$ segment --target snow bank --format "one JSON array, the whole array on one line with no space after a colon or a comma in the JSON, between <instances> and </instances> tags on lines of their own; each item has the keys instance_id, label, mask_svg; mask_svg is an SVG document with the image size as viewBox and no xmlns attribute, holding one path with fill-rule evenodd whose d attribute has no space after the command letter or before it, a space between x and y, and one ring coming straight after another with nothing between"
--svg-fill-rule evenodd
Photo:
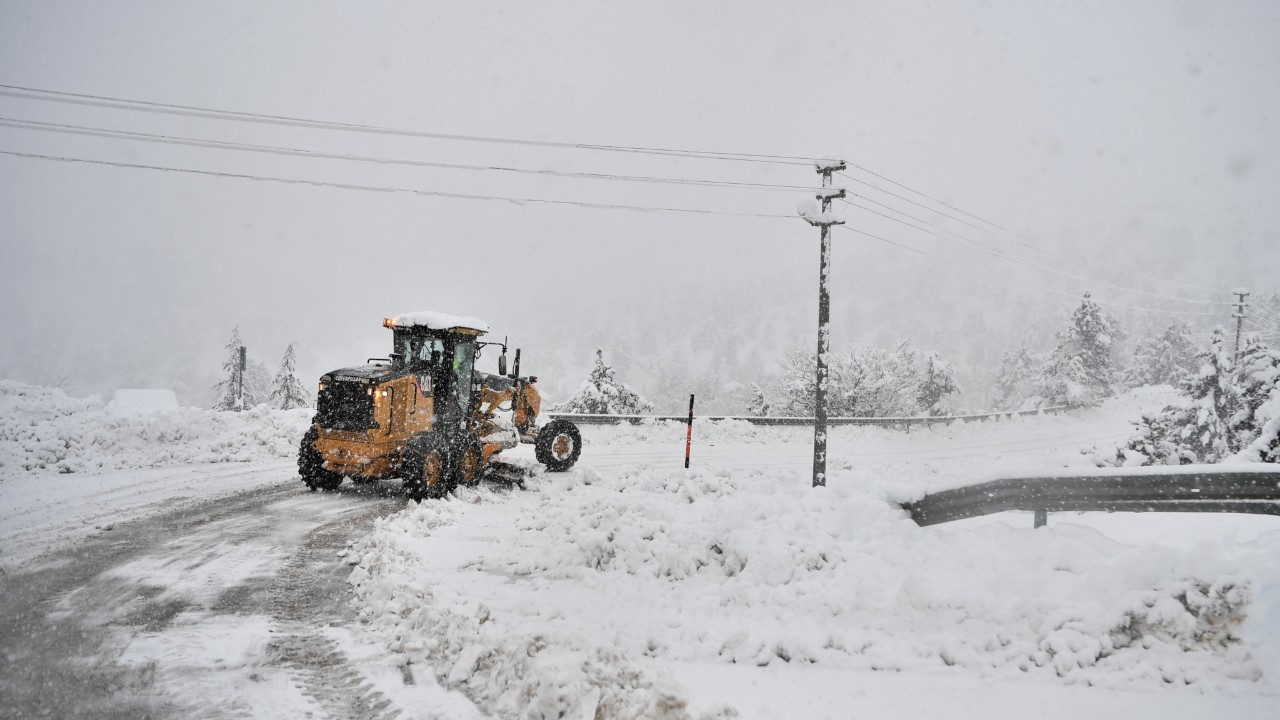
<instances>
[{"instance_id":1,"label":"snow bank","mask_svg":"<svg viewBox=\"0 0 1280 720\"><path fill-rule=\"evenodd\" d=\"M1280 575L1280 530L1241 545L1206 540L1194 553L1157 544L1128 545L1066 522L1047 529L1014 528L999 522L921 529L885 498L881 482L901 480L902 466L882 463L833 469L830 488L814 490L804 473L638 467L601 474L589 467L537 480L532 493L465 492L461 501L423 504L386 519L354 548L352 581L363 613L406 662L429 662L448 686L465 690L486 709L504 717L684 717L686 693L661 675L661 666L684 663L819 665L840 670L902 671L1048 680L1065 684L1161 687L1175 685L1212 693L1280 688L1269 664L1267 617Z\"/></svg>"},{"instance_id":2,"label":"snow bank","mask_svg":"<svg viewBox=\"0 0 1280 720\"><path fill-rule=\"evenodd\" d=\"M310 423L312 410L276 411L263 406L241 413L172 407L161 395L167 391L132 391L119 395L107 406L100 397L74 398L57 389L0 380L0 477L25 472L67 473L140 468L174 464L257 461L295 457L300 439Z\"/></svg>"},{"instance_id":3,"label":"snow bank","mask_svg":"<svg viewBox=\"0 0 1280 720\"><path fill-rule=\"evenodd\" d=\"M514 615L494 611L478 598L438 597L437 578L421 572L424 559L439 551L431 549L432 536L467 511L461 502L426 503L376 522L374 531L350 551L358 564L351 576L362 620L372 622L402 663L430 663L444 687L463 690L486 711L502 717L541 718L650 718L674 720L689 718L681 688L665 678L654 678L634 664L625 652L601 643L589 628L569 632ZM497 497L488 491L461 492L472 503L490 503ZM521 579L504 570L504 578ZM545 596L539 606L555 600Z\"/></svg>"},{"instance_id":4,"label":"snow bank","mask_svg":"<svg viewBox=\"0 0 1280 720\"><path fill-rule=\"evenodd\" d=\"M122 389L114 391L111 402L107 406L108 411L118 415L144 415L177 410L179 406L176 394L172 390L156 389Z\"/></svg>"}]
</instances>

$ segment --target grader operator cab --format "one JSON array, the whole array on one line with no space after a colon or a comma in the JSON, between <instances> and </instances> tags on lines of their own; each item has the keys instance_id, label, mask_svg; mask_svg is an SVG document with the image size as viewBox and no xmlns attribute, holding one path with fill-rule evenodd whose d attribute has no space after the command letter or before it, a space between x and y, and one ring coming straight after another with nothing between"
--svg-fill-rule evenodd
<instances>
[{"instance_id":1,"label":"grader operator cab","mask_svg":"<svg viewBox=\"0 0 1280 720\"><path fill-rule=\"evenodd\" d=\"M538 428L537 421L541 400L534 377L519 376L520 352L516 350L514 372L507 374L507 344L481 342L489 327L481 320L432 312L417 312L384 319L384 325L393 331L393 351L388 359L326 373L320 380L316 415L301 444L298 463L301 480L312 489L335 490L346 476L357 482L400 477L411 498L442 497L459 484L474 485L485 475L521 483L526 472L518 466L493 460L495 455L520 443L534 444L537 460L553 472L567 470L579 459L582 443L577 426L560 418ZM474 364L483 347L496 344L502 347L497 376L474 371Z\"/></svg>"}]
</instances>

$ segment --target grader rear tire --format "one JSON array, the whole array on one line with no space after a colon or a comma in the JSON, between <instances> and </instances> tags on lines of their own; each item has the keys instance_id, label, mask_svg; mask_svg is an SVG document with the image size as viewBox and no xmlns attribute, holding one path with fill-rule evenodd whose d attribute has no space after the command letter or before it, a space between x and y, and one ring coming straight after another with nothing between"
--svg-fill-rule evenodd
<instances>
[{"instance_id":1,"label":"grader rear tire","mask_svg":"<svg viewBox=\"0 0 1280 720\"><path fill-rule=\"evenodd\" d=\"M457 469L448 443L440 435L428 434L413 439L406 450L403 481L410 498L419 502L425 498L436 499L444 497L457 485Z\"/></svg>"}]
</instances>

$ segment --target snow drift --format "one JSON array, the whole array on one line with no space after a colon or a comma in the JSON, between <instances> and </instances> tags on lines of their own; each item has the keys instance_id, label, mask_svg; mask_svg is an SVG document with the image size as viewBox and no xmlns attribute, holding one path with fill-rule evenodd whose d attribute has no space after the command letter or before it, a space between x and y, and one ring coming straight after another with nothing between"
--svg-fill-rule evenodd
<instances>
[{"instance_id":1,"label":"snow drift","mask_svg":"<svg viewBox=\"0 0 1280 720\"><path fill-rule=\"evenodd\" d=\"M718 663L763 668L776 664L820 665L843 670L950 673L1106 686L1187 687L1194 691L1229 692L1277 686L1258 653L1270 656L1262 623L1280 571L1280 531L1242 545L1206 545L1194 554L1155 544L1127 546L1080 525L1037 530L993 523L920 529L885 497L884 481L907 482L902 463L833 468L830 488L811 489L804 474L730 469L622 469L601 473L587 466L562 476L542 475L532 493L462 492L458 501L417 506L384 520L353 549L354 585L363 614L405 662L430 663L445 684L465 690L485 708L505 717L690 717L684 690L662 671L676 663ZM1259 587L1271 594L1259 607Z\"/></svg>"},{"instance_id":2,"label":"snow drift","mask_svg":"<svg viewBox=\"0 0 1280 720\"><path fill-rule=\"evenodd\" d=\"M192 463L242 462L296 457L298 445L314 411L307 409L280 411L261 406L239 413L173 407L151 393L146 397L135 391L106 404L98 397L74 398L57 389L0 380L0 475L24 472L74 473Z\"/></svg>"}]
</instances>

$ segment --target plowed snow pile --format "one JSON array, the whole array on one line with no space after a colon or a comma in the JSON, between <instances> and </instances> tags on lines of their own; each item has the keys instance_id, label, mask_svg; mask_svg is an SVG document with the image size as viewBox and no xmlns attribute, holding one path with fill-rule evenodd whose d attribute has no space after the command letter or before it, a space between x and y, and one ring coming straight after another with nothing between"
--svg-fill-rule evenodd
<instances>
[{"instance_id":1,"label":"plowed snow pile","mask_svg":"<svg viewBox=\"0 0 1280 720\"><path fill-rule=\"evenodd\" d=\"M238 413L191 408L153 409L111 406L98 397L74 398L57 389L0 380L0 479L25 472L77 473L167 465L288 459L296 456L298 444L314 412L309 410L274 411L263 406Z\"/></svg>"},{"instance_id":2,"label":"plowed snow pile","mask_svg":"<svg viewBox=\"0 0 1280 720\"><path fill-rule=\"evenodd\" d=\"M829 488L811 489L804 469L660 468L643 463L596 471L588 453L575 471L536 478L528 492L462 491L453 501L423 504L386 519L352 549L358 564L352 578L363 613L404 662L429 663L448 685L462 689L499 717L734 717L734 694L701 703L674 679L709 664L753 669L757 674L737 681L766 683L775 669L809 667L853 673L894 673L1201 694L1273 694L1280 691L1276 626L1280 552L1280 527L1243 543L1207 537L1193 552L1157 543L1120 543L1063 514L1043 531L991 520L920 529L887 499L889 486L952 484L958 476L997 473L1002 461L990 458L930 462L833 463Z\"/></svg>"}]
</instances>

